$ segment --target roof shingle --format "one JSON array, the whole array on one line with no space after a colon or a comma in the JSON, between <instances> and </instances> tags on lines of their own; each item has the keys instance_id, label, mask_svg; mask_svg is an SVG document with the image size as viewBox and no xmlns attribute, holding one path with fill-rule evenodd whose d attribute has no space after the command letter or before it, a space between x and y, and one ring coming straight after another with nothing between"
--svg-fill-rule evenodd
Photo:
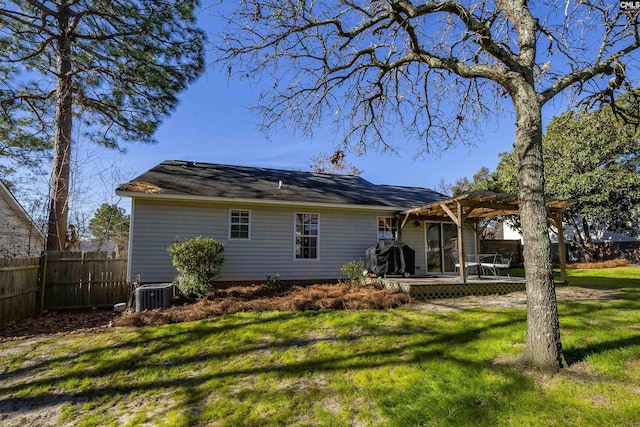
<instances>
[{"instance_id":1,"label":"roof shingle","mask_svg":"<svg viewBox=\"0 0 640 427\"><path fill-rule=\"evenodd\" d=\"M217 198L246 199L362 205L366 205L407 208L437 201L446 197L441 194L427 188L376 185L358 176L329 174L239 166L169 160L161 163L128 183L120 185L118 191L125 193L157 193L169 195L198 196Z\"/></svg>"}]
</instances>

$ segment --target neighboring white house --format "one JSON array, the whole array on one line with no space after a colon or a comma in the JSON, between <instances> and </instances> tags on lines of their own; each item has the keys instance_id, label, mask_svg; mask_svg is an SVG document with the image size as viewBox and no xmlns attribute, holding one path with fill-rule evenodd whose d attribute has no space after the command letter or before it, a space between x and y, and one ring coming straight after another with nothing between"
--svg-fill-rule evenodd
<instances>
[{"instance_id":1,"label":"neighboring white house","mask_svg":"<svg viewBox=\"0 0 640 427\"><path fill-rule=\"evenodd\" d=\"M146 283L172 281L176 276L167 248L171 243L199 236L211 237L225 244L221 281L263 281L267 276L279 273L283 280L336 280L343 264L350 261L365 258L366 249L376 244L379 239L393 237L400 239L416 251L416 275L455 272L450 252L457 239L456 226L449 222L409 221L403 225L397 214L407 209L445 199L444 195L428 189L373 184L358 176L327 174L179 161L166 161L117 189L117 195L132 198L129 244L129 276ZM464 239L469 253L475 253L476 235L470 230Z\"/></svg>"},{"instance_id":2,"label":"neighboring white house","mask_svg":"<svg viewBox=\"0 0 640 427\"><path fill-rule=\"evenodd\" d=\"M45 238L42 233L35 225L30 217L20 204L11 193L4 183L0 180L0 258L9 258L20 257L39 256L44 247Z\"/></svg>"},{"instance_id":3,"label":"neighboring white house","mask_svg":"<svg viewBox=\"0 0 640 427\"><path fill-rule=\"evenodd\" d=\"M77 249L74 250L84 252L105 252L108 258L120 258L120 252L118 244L116 242L108 241L100 243L101 242L87 241L80 241Z\"/></svg>"},{"instance_id":4,"label":"neighboring white house","mask_svg":"<svg viewBox=\"0 0 640 427\"><path fill-rule=\"evenodd\" d=\"M621 233L602 230L591 230L591 238L594 243L607 242L617 243L618 242L635 242L640 240L638 237L631 236L625 233ZM508 240L522 240L522 235L518 229L506 222L501 222L502 227L503 239ZM565 241L570 241L575 239L573 232L569 227L565 227L564 232ZM550 239L554 244L558 241L556 233L550 232Z\"/></svg>"}]
</instances>

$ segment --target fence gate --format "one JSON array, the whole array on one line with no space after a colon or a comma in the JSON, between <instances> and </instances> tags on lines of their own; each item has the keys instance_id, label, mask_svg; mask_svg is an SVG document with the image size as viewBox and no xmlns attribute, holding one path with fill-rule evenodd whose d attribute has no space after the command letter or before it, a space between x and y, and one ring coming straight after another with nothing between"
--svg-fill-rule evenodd
<instances>
[{"instance_id":1,"label":"fence gate","mask_svg":"<svg viewBox=\"0 0 640 427\"><path fill-rule=\"evenodd\" d=\"M34 315L36 310L36 300L38 288L38 279L40 264L40 258L35 257L33 258L7 259L0 259L0 323L13 320L19 320Z\"/></svg>"},{"instance_id":2,"label":"fence gate","mask_svg":"<svg viewBox=\"0 0 640 427\"><path fill-rule=\"evenodd\" d=\"M116 303L127 301L129 289L127 278L127 259L108 259L106 252L48 252L46 262L46 281L44 297L44 307L48 309L83 308L110 306Z\"/></svg>"}]
</instances>

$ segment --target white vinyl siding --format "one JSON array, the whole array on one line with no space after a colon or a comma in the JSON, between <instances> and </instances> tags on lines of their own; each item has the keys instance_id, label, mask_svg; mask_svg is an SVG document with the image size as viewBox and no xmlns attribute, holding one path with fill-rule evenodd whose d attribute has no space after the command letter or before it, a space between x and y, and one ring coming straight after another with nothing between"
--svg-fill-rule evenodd
<instances>
[{"instance_id":1,"label":"white vinyl siding","mask_svg":"<svg viewBox=\"0 0 640 427\"><path fill-rule=\"evenodd\" d=\"M26 257L39 256L44 247L43 237L20 211L13 208L0 192L0 258Z\"/></svg>"},{"instance_id":2,"label":"white vinyl siding","mask_svg":"<svg viewBox=\"0 0 640 427\"><path fill-rule=\"evenodd\" d=\"M418 276L426 274L426 262L424 234L424 223L420 220L416 226L416 221L410 219L399 232L399 238L411 248L415 251L415 265L416 269L415 274Z\"/></svg>"},{"instance_id":3,"label":"white vinyl siding","mask_svg":"<svg viewBox=\"0 0 640 427\"><path fill-rule=\"evenodd\" d=\"M338 278L341 266L346 262L365 258L366 248L376 244L376 231L372 225L377 223L377 217L386 215L384 211L368 210L314 208L322 223L319 229L318 250L321 257L313 262L302 262L294 259L295 255L292 239L292 221L295 213L307 212L306 208L254 204L192 203L150 200L137 198L135 202L135 221L131 233L130 274L133 279L140 273L142 282L170 282L177 276L167 249L171 243L199 236L211 237L225 244L221 281L264 281L268 275L280 274L283 280L329 280ZM229 239L229 209L251 210L251 240Z\"/></svg>"},{"instance_id":4,"label":"white vinyl siding","mask_svg":"<svg viewBox=\"0 0 640 427\"><path fill-rule=\"evenodd\" d=\"M230 209L229 212L229 239L250 240L251 218L251 214L250 210Z\"/></svg>"}]
</instances>

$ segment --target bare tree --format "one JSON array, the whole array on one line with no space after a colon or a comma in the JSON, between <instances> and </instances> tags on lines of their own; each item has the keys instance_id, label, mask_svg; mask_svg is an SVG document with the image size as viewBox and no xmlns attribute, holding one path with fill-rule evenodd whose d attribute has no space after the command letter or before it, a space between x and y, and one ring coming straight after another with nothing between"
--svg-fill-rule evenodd
<instances>
[{"instance_id":1,"label":"bare tree","mask_svg":"<svg viewBox=\"0 0 640 427\"><path fill-rule=\"evenodd\" d=\"M563 358L547 228L541 148L543 106L563 92L572 100L611 101L616 90L627 85L632 58L640 47L637 14L619 9L619 3L608 0L527 2L523 0L467 1L356 0L312 1L286 0L239 0L233 11L220 10L227 25L214 44L218 63L227 67L228 73L248 78L273 77L272 90L262 94L259 108L266 130L277 121L289 120L309 132L329 114L343 130L345 144L355 150L392 148L389 136L400 129L419 140L424 151L444 147L473 135L478 124L509 100L515 114L520 210L526 247L525 263L527 280L528 318L526 345L522 361L551 371L562 367Z\"/></svg>"}]
</instances>

